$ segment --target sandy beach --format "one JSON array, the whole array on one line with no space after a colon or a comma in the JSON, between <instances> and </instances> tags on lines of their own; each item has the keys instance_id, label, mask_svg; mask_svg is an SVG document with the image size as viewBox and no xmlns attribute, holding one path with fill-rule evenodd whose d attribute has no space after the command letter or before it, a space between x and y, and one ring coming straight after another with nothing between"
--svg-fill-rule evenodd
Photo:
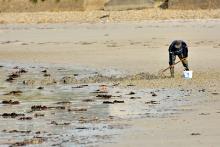
<instances>
[{"instance_id":1,"label":"sandy beach","mask_svg":"<svg viewBox=\"0 0 220 147\"><path fill-rule=\"evenodd\" d=\"M12 135L8 132L13 129L31 130L30 134L15 140L18 142L34 136L33 133L40 131L36 145L47 146L112 146L125 147L129 146L174 147L178 146L183 147L218 147L220 136L219 126L220 120L220 103L219 99L220 89L220 66L219 62L220 50L220 29L219 10L203 10L193 13L186 11L181 15L182 11L173 14L174 10L166 10L165 14L149 16L150 10L131 11L126 19L124 15L116 16L116 12L105 12L110 15L109 19L103 21L99 18L104 12L94 12L87 18L90 12L86 12L85 18L65 17L67 12L45 12L49 15L59 15L56 20L42 17L41 13L22 13L18 14L8 13L0 13L0 50L0 84L0 96L1 100L15 99L21 102L20 106L11 106L0 104L1 114L16 111L34 118L28 124L28 120L14 124L11 118L0 118L1 130L6 130L0 132L0 145L16 145L14 139L19 133ZM184 39L189 45L189 64L194 73L193 79L187 80L182 78L183 67L179 63L176 68L176 75L175 79L157 77L158 71L168 66L168 45L175 39ZM39 118L35 116L36 112L27 113L32 105L46 105L46 110L40 110L46 117ZM103 84L107 86L107 95L111 95L111 99L99 99L99 95L95 93ZM22 67L27 71L9 82L5 81L12 72L21 72ZM12 90L21 90L22 94L10 96ZM4 126L5 122L11 124L11 128ZM60 110L57 106L64 106L64 110ZM141 18L139 13L148 14ZM69 104L56 104L64 101ZM32 140L25 143L34 144ZM169 71L164 74L169 76ZM46 123L46 127L40 128ZM138 13L138 18L134 16ZM57 139L54 144L53 139Z\"/></svg>"}]
</instances>

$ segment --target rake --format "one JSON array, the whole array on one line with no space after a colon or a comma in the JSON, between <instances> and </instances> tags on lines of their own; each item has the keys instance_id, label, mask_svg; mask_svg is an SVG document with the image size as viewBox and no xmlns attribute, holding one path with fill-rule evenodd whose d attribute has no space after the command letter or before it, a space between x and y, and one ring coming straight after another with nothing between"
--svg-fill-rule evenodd
<instances>
[{"instance_id":1,"label":"rake","mask_svg":"<svg viewBox=\"0 0 220 147\"><path fill-rule=\"evenodd\" d=\"M163 77L165 77L164 73L169 69L172 67L170 66L165 69L161 69L158 73L158 76ZM177 62L172 65L174 66L186 59L187 58L182 58L184 59L181 59Z\"/></svg>"}]
</instances>

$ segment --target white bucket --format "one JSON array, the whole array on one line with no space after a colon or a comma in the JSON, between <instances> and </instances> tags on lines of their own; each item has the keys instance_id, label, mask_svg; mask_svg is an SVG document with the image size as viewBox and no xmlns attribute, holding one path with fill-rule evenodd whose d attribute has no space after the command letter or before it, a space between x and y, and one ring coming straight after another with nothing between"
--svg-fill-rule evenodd
<instances>
[{"instance_id":1,"label":"white bucket","mask_svg":"<svg viewBox=\"0 0 220 147\"><path fill-rule=\"evenodd\" d=\"M193 75L193 71L184 71L183 73L183 77L186 79L192 79Z\"/></svg>"}]
</instances>

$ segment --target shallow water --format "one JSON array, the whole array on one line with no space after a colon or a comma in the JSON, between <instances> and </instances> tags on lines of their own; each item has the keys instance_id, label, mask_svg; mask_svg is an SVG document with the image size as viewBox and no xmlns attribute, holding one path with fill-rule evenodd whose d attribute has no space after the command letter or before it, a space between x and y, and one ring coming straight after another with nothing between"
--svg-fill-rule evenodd
<instances>
[{"instance_id":1,"label":"shallow water","mask_svg":"<svg viewBox=\"0 0 220 147\"><path fill-rule=\"evenodd\" d=\"M0 104L0 110L1 114L14 112L19 113L23 113L27 116L32 117L32 120L17 120L20 118L5 118L0 115L0 130L5 130L0 132L0 144L7 146L11 144L38 136L45 139L40 146L97 146L101 143L114 142L114 138L118 137L122 134L124 129L131 127L123 122L138 118L147 118L157 117L161 118L174 116L185 111L190 111L192 110L182 109L181 106L202 102L206 97L206 93L202 93L195 89L183 89L179 88L175 89L138 89L132 86L122 87L115 85L111 80L100 83L82 83L84 77L85 78L104 75L110 77L121 77L124 71L120 71L112 69L108 69L108 73L103 70L99 70L82 67L62 67L55 65L34 65L30 66L19 63L19 70L22 67L29 72L23 73L11 83L4 81L9 74L18 70L13 68L18 65L13 64L3 63L4 67L0 68L0 100L7 100L11 99L20 101L20 105L10 105ZM65 109L48 109L40 111L35 111L31 112L32 105L41 105L49 107L65 106ZM97 93L97 90L101 90L105 86L104 94L113 96L107 100L96 96L104 93ZM62 82L62 77L74 77L74 80L66 84ZM13 90L18 90L22 91L21 95L4 95ZM104 104L104 100L112 102L115 100L125 101L124 103ZM30 130L30 133L20 133L18 132L10 133L11 130L26 131ZM50 76L44 78L42 71L46 69ZM40 113L45 115L40 117L33 116ZM57 104L57 102L69 102L65 104ZM34 81L26 84L22 81ZM42 89L36 89L40 86L45 87ZM33 143L29 146L39 146ZM50 81L53 79L56 83ZM156 96L152 96L155 92Z\"/></svg>"}]
</instances>

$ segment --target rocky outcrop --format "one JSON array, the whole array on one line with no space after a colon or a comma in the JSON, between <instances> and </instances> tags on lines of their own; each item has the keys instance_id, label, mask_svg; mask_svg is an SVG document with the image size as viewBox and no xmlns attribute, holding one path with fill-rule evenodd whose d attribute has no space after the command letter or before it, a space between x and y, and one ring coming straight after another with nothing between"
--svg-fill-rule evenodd
<instances>
[{"instance_id":1,"label":"rocky outcrop","mask_svg":"<svg viewBox=\"0 0 220 147\"><path fill-rule=\"evenodd\" d=\"M0 12L28 12L47 11L66 11L85 10L97 10L104 9L104 3L107 1L105 0L0 0Z\"/></svg>"},{"instance_id":2,"label":"rocky outcrop","mask_svg":"<svg viewBox=\"0 0 220 147\"><path fill-rule=\"evenodd\" d=\"M121 10L136 9L151 8L155 7L154 6L154 0L109 0L105 5L104 9L107 10Z\"/></svg>"},{"instance_id":3,"label":"rocky outcrop","mask_svg":"<svg viewBox=\"0 0 220 147\"><path fill-rule=\"evenodd\" d=\"M220 8L220 0L169 0L168 4L168 8L171 9L213 9Z\"/></svg>"}]
</instances>

